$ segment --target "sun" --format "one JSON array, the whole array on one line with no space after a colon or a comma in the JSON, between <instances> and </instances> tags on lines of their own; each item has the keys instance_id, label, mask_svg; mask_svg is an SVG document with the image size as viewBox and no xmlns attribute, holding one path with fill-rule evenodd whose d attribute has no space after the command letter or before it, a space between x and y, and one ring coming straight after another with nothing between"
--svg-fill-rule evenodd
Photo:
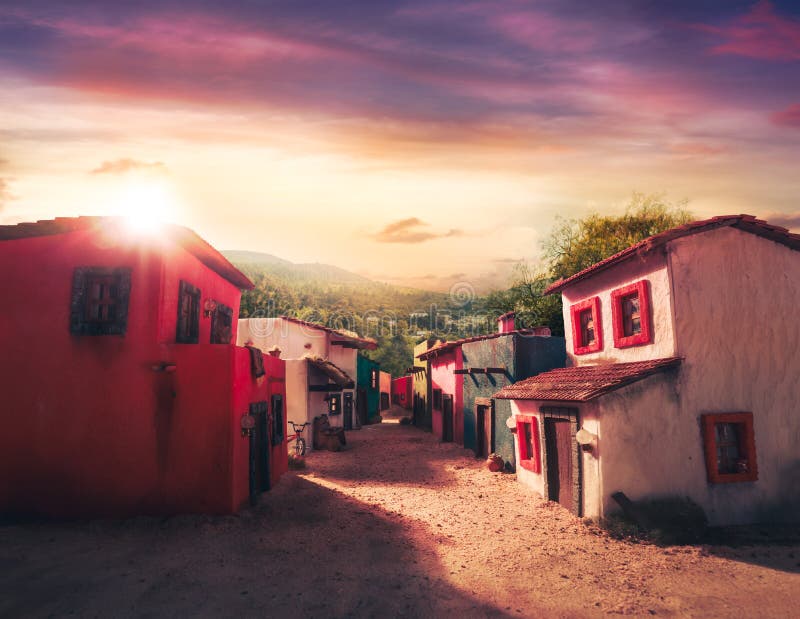
<instances>
[{"instance_id":1,"label":"sun","mask_svg":"<svg viewBox=\"0 0 800 619\"><path fill-rule=\"evenodd\" d=\"M177 200L170 185L163 181L149 179L145 180L137 179L129 182L122 186L116 198L113 210L115 214L124 217L128 226L133 230L139 232L152 232L158 229L165 223L173 219L177 209Z\"/></svg>"}]
</instances>

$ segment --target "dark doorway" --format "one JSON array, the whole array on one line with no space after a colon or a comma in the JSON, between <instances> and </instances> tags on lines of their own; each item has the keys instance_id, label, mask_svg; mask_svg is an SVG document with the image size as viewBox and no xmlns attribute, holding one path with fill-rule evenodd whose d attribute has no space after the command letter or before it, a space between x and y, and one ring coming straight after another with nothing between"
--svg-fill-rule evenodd
<instances>
[{"instance_id":1,"label":"dark doorway","mask_svg":"<svg viewBox=\"0 0 800 619\"><path fill-rule=\"evenodd\" d=\"M478 405L476 408L476 445L475 452L477 457L488 457L494 450L494 410L492 405Z\"/></svg>"},{"instance_id":2,"label":"dark doorway","mask_svg":"<svg viewBox=\"0 0 800 619\"><path fill-rule=\"evenodd\" d=\"M557 502L570 511L575 511L573 496L574 475L573 466L573 440L571 432L571 425L569 419L545 418L545 443L547 466L548 499Z\"/></svg>"},{"instance_id":3,"label":"dark doorway","mask_svg":"<svg viewBox=\"0 0 800 619\"><path fill-rule=\"evenodd\" d=\"M357 418L355 426L357 428L367 423L368 408L367 393L365 389L359 388L357 391L356 404Z\"/></svg>"},{"instance_id":4,"label":"dark doorway","mask_svg":"<svg viewBox=\"0 0 800 619\"><path fill-rule=\"evenodd\" d=\"M443 442L453 442L453 432L454 428L453 421L453 396L449 394L442 394L442 418L443 422L442 439Z\"/></svg>"},{"instance_id":5,"label":"dark doorway","mask_svg":"<svg viewBox=\"0 0 800 619\"><path fill-rule=\"evenodd\" d=\"M382 411L390 408L390 397L388 393L382 392L380 395L380 407Z\"/></svg>"},{"instance_id":6,"label":"dark doorway","mask_svg":"<svg viewBox=\"0 0 800 619\"><path fill-rule=\"evenodd\" d=\"M351 430L353 426L353 393L348 391L343 394L343 426L345 430Z\"/></svg>"},{"instance_id":7,"label":"dark doorway","mask_svg":"<svg viewBox=\"0 0 800 619\"><path fill-rule=\"evenodd\" d=\"M261 492L271 490L271 485L269 428L268 421L268 405L266 401L250 403L249 412L255 419L255 425L250 432L249 441L249 492L251 505L255 505Z\"/></svg>"}]
</instances>

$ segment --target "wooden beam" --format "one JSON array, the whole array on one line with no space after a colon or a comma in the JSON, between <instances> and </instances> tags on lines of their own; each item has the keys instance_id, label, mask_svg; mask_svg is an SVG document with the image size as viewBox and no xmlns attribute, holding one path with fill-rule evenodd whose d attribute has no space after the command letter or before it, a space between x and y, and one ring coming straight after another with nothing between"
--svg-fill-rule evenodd
<instances>
[{"instance_id":1,"label":"wooden beam","mask_svg":"<svg viewBox=\"0 0 800 619\"><path fill-rule=\"evenodd\" d=\"M334 384L329 384L325 385L309 385L307 389L311 392L339 392L343 390L341 386Z\"/></svg>"},{"instance_id":2,"label":"wooden beam","mask_svg":"<svg viewBox=\"0 0 800 619\"><path fill-rule=\"evenodd\" d=\"M507 372L506 368L502 367L486 367L488 368L484 368L485 373L488 374L504 374Z\"/></svg>"}]
</instances>

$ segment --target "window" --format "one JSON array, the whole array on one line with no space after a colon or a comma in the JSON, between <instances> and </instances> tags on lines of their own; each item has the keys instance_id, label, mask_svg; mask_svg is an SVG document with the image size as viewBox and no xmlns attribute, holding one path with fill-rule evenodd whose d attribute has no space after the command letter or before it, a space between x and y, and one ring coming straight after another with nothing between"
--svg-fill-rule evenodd
<instances>
[{"instance_id":1,"label":"window","mask_svg":"<svg viewBox=\"0 0 800 619\"><path fill-rule=\"evenodd\" d=\"M578 355L596 352L602 350L602 328L600 316L600 298L596 296L571 306L570 310L571 316L574 354Z\"/></svg>"},{"instance_id":2,"label":"window","mask_svg":"<svg viewBox=\"0 0 800 619\"><path fill-rule=\"evenodd\" d=\"M340 394L330 394L328 402L329 407L328 414L331 415L337 415L341 413L340 406Z\"/></svg>"},{"instance_id":3,"label":"window","mask_svg":"<svg viewBox=\"0 0 800 619\"><path fill-rule=\"evenodd\" d=\"M126 331L131 281L131 268L78 267L74 270L70 314L70 332L75 335L124 335Z\"/></svg>"},{"instance_id":4,"label":"window","mask_svg":"<svg viewBox=\"0 0 800 619\"><path fill-rule=\"evenodd\" d=\"M519 448L520 465L526 469L536 473L541 473L541 463L538 424L537 418L533 416L517 416L517 433Z\"/></svg>"},{"instance_id":5,"label":"window","mask_svg":"<svg viewBox=\"0 0 800 619\"><path fill-rule=\"evenodd\" d=\"M433 389L433 408L438 409L436 410L441 410L442 406L442 389Z\"/></svg>"},{"instance_id":6,"label":"window","mask_svg":"<svg viewBox=\"0 0 800 619\"><path fill-rule=\"evenodd\" d=\"M712 483L720 483L754 481L758 479L752 413L729 413L707 414L701 416L708 481Z\"/></svg>"},{"instance_id":7,"label":"window","mask_svg":"<svg viewBox=\"0 0 800 619\"><path fill-rule=\"evenodd\" d=\"M373 369L371 370L370 379L370 386L373 390L378 388L378 371L377 369Z\"/></svg>"},{"instance_id":8,"label":"window","mask_svg":"<svg viewBox=\"0 0 800 619\"><path fill-rule=\"evenodd\" d=\"M177 326L176 329L176 342L195 344L199 342L200 290L181 279L179 289Z\"/></svg>"},{"instance_id":9,"label":"window","mask_svg":"<svg viewBox=\"0 0 800 619\"><path fill-rule=\"evenodd\" d=\"M613 330L615 347L622 348L650 343L651 337L650 303L648 281L642 280L636 283L614 290L611 294Z\"/></svg>"},{"instance_id":10,"label":"window","mask_svg":"<svg viewBox=\"0 0 800 619\"><path fill-rule=\"evenodd\" d=\"M212 315L211 330L211 338L210 343L215 344L230 344L232 339L232 332L233 312L231 308L223 304L218 304Z\"/></svg>"},{"instance_id":11,"label":"window","mask_svg":"<svg viewBox=\"0 0 800 619\"><path fill-rule=\"evenodd\" d=\"M272 446L279 445L283 442L285 433L284 431L285 425L283 407L283 395L277 394L272 396L271 400L272 406Z\"/></svg>"}]
</instances>

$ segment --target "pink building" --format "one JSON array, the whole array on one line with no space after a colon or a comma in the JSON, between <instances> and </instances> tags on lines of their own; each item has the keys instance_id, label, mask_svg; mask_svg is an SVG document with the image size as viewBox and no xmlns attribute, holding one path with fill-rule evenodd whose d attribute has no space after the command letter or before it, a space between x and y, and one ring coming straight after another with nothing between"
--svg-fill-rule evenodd
<instances>
[{"instance_id":1,"label":"pink building","mask_svg":"<svg viewBox=\"0 0 800 619\"><path fill-rule=\"evenodd\" d=\"M512 400L516 438L517 475L520 481L582 516L599 517L616 508L610 496L620 490L634 500L660 496L690 497L704 509L712 525L800 519L800 478L798 390L800 327L794 317L800 301L800 237L745 214L699 221L655 235L550 287L548 293L562 293L569 367L546 372L503 388L494 397Z\"/></svg>"},{"instance_id":2,"label":"pink building","mask_svg":"<svg viewBox=\"0 0 800 619\"><path fill-rule=\"evenodd\" d=\"M463 360L460 342L443 342L421 354L416 358L430 363L430 367L432 422L432 433L444 442L454 442L460 445L464 446L463 389L463 374L457 372L463 369Z\"/></svg>"}]
</instances>

